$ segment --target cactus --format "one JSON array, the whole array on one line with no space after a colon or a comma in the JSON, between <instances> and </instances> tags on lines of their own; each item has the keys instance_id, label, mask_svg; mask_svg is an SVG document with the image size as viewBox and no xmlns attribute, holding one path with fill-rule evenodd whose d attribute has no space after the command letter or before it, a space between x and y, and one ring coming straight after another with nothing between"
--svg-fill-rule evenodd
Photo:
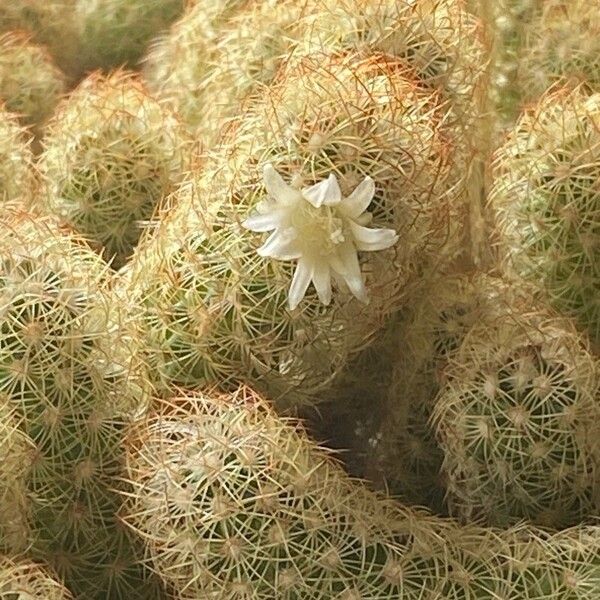
<instances>
[{"instance_id":1,"label":"cactus","mask_svg":"<svg viewBox=\"0 0 600 600\"><path fill-rule=\"evenodd\" d=\"M42 566L23 559L17 560L0 556L0 598L8 600L72 600L72 595L61 583Z\"/></svg>"},{"instance_id":2,"label":"cactus","mask_svg":"<svg viewBox=\"0 0 600 600\"><path fill-rule=\"evenodd\" d=\"M389 349L391 369L391 379L382 413L378 447L372 457L386 475L389 487L411 502L427 505L439 512L445 513L444 492L445 487L442 469L443 454L436 439L430 421L436 397L444 383L444 370L472 327L482 320L493 321L497 318L505 318L539 302L532 289L520 282L478 271L461 273L436 274L422 280L419 288L412 294L410 303L396 318L394 325L394 342Z\"/></svg>"},{"instance_id":3,"label":"cactus","mask_svg":"<svg viewBox=\"0 0 600 600\"><path fill-rule=\"evenodd\" d=\"M205 138L207 145L215 143L223 123L237 114L240 106L249 96L261 94L263 86L272 82L279 68L295 55L324 51L355 51L359 49L390 54L412 66L421 80L439 91L452 97L454 117L463 126L474 116L473 101L482 82L483 64L483 48L477 26L457 0L430 1L382 0L371 4L358 0L314 2L276 1L270 0L241 8L225 10L220 14L207 15L206 3L197 4L189 10L168 35L155 44L145 60L145 75L151 89L161 98L175 105L191 129ZM207 34L207 21L213 24L213 34Z\"/></svg>"},{"instance_id":4,"label":"cactus","mask_svg":"<svg viewBox=\"0 0 600 600\"><path fill-rule=\"evenodd\" d=\"M361 0L332 0L324 5L328 8L311 23L310 35L329 48L368 48L394 56L410 65L424 84L438 90L442 96L450 101L454 123L457 128L473 134L472 128L479 118L478 110L485 83L486 58L481 25L466 9L464 0L379 0L368 4Z\"/></svg>"},{"instance_id":5,"label":"cactus","mask_svg":"<svg viewBox=\"0 0 600 600\"><path fill-rule=\"evenodd\" d=\"M182 598L254 598L368 599L417 598L435 590L443 597L452 597L462 586L449 571L463 559L450 524L438 523L423 513L392 508L389 503L350 481L332 459L307 439L300 428L276 417L264 400L244 387L230 395L198 394L160 403L154 413L137 424L127 440L127 468L130 485L123 517L146 540L155 568Z\"/></svg>"},{"instance_id":6,"label":"cactus","mask_svg":"<svg viewBox=\"0 0 600 600\"><path fill-rule=\"evenodd\" d=\"M544 290L551 303L560 311L575 317L596 344L600 343L600 242L600 189L597 182L600 172L600 94L589 95L582 86L571 89L554 89L544 96L536 106L525 112L496 155L494 164L495 180L489 199L499 233L497 241L506 265Z\"/></svg>"},{"instance_id":7,"label":"cactus","mask_svg":"<svg viewBox=\"0 0 600 600\"><path fill-rule=\"evenodd\" d=\"M299 423L278 418L265 401L245 387L231 394L199 393L158 402L151 413L138 421L129 432L127 443L128 490L122 518L145 539L154 568L183 600L199 598L349 600L419 599L432 598L493 600L499 598L578 600L593 600L600 591L598 526L581 527L551 535L524 525L504 532L472 526L459 527L455 522L389 502L348 478L328 453L309 441Z\"/></svg>"},{"instance_id":8,"label":"cactus","mask_svg":"<svg viewBox=\"0 0 600 600\"><path fill-rule=\"evenodd\" d=\"M29 538L28 519L29 507L28 503L26 482L28 473L26 466L30 459L31 443L21 430L21 420L15 408L9 405L5 398L0 397L0 553L16 553L25 549Z\"/></svg>"},{"instance_id":9,"label":"cactus","mask_svg":"<svg viewBox=\"0 0 600 600\"><path fill-rule=\"evenodd\" d=\"M282 410L314 401L318 392L342 366L349 352L358 350L366 337L380 327L385 316L401 303L405 287L425 263L449 261L460 251L461 236L453 230L453 200L460 191L460 168L449 157L451 141L444 132L444 109L435 93L420 88L407 68L379 54L365 59L352 54L347 56L315 55L292 67L276 87L238 122L228 143L207 158L202 172L175 195L173 211L166 211L154 236L137 252L127 279L131 295L139 298L148 332L149 359L165 385L198 385L216 383L227 387L243 379L265 389ZM265 258L264 235L245 230L240 222L250 217L255 224L256 211L275 206L265 200L265 185L259 178L266 162L283 175L283 184L302 187L338 176L344 197L356 190L375 193L367 207L373 216L369 228L397 230L401 242L389 249L363 254L359 265L337 266L335 294L327 299L322 281L291 311L286 296L296 296L298 281L288 263ZM321 230L337 222L317 218L315 247L334 232ZM371 297L368 307L352 299L353 295ZM352 272L350 288L344 284Z\"/></svg>"},{"instance_id":10,"label":"cactus","mask_svg":"<svg viewBox=\"0 0 600 600\"><path fill-rule=\"evenodd\" d=\"M107 266L80 238L60 232L55 222L37 215L7 210L0 219L0 292L2 296L0 319L0 391L2 403L14 411L20 431L33 445L22 467L27 488L30 534L27 542L33 557L51 564L74 592L86 598L160 598L160 589L144 570L134 544L115 518L121 502L113 490L119 486L122 455L120 447L129 412L139 410L145 403L145 379L132 360L133 340L121 320L118 304L113 304L106 291Z\"/></svg>"},{"instance_id":11,"label":"cactus","mask_svg":"<svg viewBox=\"0 0 600 600\"><path fill-rule=\"evenodd\" d=\"M238 113L240 104L249 94L272 81L279 66L302 35L304 18L308 8L294 0L268 1L250 4L246 10L241 10L240 1L227 3L216 10L205 2L195 3L175 25L170 32L155 43L144 60L144 76L150 88L158 98L174 106L190 129L209 146L218 141L219 132L225 121Z\"/></svg>"},{"instance_id":12,"label":"cactus","mask_svg":"<svg viewBox=\"0 0 600 600\"><path fill-rule=\"evenodd\" d=\"M600 527L597 523L577 526L560 532L534 529L521 525L502 533L502 546L497 549L497 553L503 553L506 559L501 580L497 586L495 598L517 598L525 600L543 600L552 598L558 600L595 600L600 592Z\"/></svg>"},{"instance_id":13,"label":"cactus","mask_svg":"<svg viewBox=\"0 0 600 600\"><path fill-rule=\"evenodd\" d=\"M318 407L317 424L317 434L321 439L334 432L334 446L351 450L341 455L353 474L366 478L393 495L410 504L425 505L439 514L447 514L444 501L445 487L442 469L443 455L429 422L437 394L444 381L444 368L470 329L482 319L493 320L499 315L509 315L539 302L530 288L523 283L476 271L461 273L425 273L410 291L407 304L391 318L382 334L352 361L334 384L327 396L335 398L331 404Z\"/></svg>"},{"instance_id":14,"label":"cactus","mask_svg":"<svg viewBox=\"0 0 600 600\"><path fill-rule=\"evenodd\" d=\"M90 76L64 101L49 124L40 161L40 169L46 182L45 192L40 201L67 224L103 247L106 257L114 259L113 266L120 267L130 254L141 232L141 222L150 218L158 202L173 189L183 168L188 147L175 115L161 108L146 92L134 75L124 72L117 72L107 77L96 74Z\"/></svg>"},{"instance_id":15,"label":"cactus","mask_svg":"<svg viewBox=\"0 0 600 600\"><path fill-rule=\"evenodd\" d=\"M570 321L537 308L484 318L472 327L445 369L445 383L436 399L432 417L437 437L444 453L443 469L447 480L448 505L451 513L464 520L479 519L502 526L526 518L543 525L559 528L575 524L597 513L600 506L600 478L596 472L600 457L599 433L600 411L597 401L600 382L598 365Z\"/></svg>"},{"instance_id":16,"label":"cactus","mask_svg":"<svg viewBox=\"0 0 600 600\"><path fill-rule=\"evenodd\" d=\"M17 116L7 111L0 104L0 213L9 204L32 201L36 188L36 179L33 169L33 155L31 149L31 139L26 130L19 124Z\"/></svg>"},{"instance_id":17,"label":"cactus","mask_svg":"<svg viewBox=\"0 0 600 600\"><path fill-rule=\"evenodd\" d=\"M81 73L99 68L108 69L125 65L134 67L141 57L150 41L179 16L185 8L186 0L111 0L76 0L76 21L81 41L79 60Z\"/></svg>"},{"instance_id":18,"label":"cactus","mask_svg":"<svg viewBox=\"0 0 600 600\"><path fill-rule=\"evenodd\" d=\"M23 30L33 36L33 41L47 47L50 54L60 69L72 79L78 77L80 73L78 62L78 52L80 45L80 39L75 19L75 5L78 0L0 0L0 32Z\"/></svg>"},{"instance_id":19,"label":"cactus","mask_svg":"<svg viewBox=\"0 0 600 600\"><path fill-rule=\"evenodd\" d=\"M524 31L523 47L519 62L519 83L527 100L535 100L554 83L562 79L573 79L587 84L596 92L600 92L600 25L600 5L582 0L546 0L539 3L535 18L531 19Z\"/></svg>"},{"instance_id":20,"label":"cactus","mask_svg":"<svg viewBox=\"0 0 600 600\"><path fill-rule=\"evenodd\" d=\"M24 125L31 126L38 137L41 135L44 122L52 113L66 87L65 76L54 64L44 48L31 42L28 35L18 32L9 32L0 36L0 96L8 110L19 115Z\"/></svg>"}]
</instances>

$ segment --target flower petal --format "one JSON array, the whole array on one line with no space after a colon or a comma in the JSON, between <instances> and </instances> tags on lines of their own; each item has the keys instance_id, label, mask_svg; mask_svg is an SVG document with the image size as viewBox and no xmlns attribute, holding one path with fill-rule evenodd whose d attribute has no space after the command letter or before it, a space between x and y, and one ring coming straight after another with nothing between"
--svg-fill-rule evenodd
<instances>
[{"instance_id":1,"label":"flower petal","mask_svg":"<svg viewBox=\"0 0 600 600\"><path fill-rule=\"evenodd\" d=\"M263 257L269 257L281 260L294 260L300 258L302 253L297 243L297 238L291 236L276 229L269 237L263 245L257 249L257 253Z\"/></svg>"},{"instance_id":2,"label":"flower petal","mask_svg":"<svg viewBox=\"0 0 600 600\"><path fill-rule=\"evenodd\" d=\"M350 195L341 202L340 209L348 218L356 219L365 212L371 201L375 193L375 185L373 179L367 176L354 190Z\"/></svg>"},{"instance_id":3,"label":"flower petal","mask_svg":"<svg viewBox=\"0 0 600 600\"><path fill-rule=\"evenodd\" d=\"M313 275L313 267L306 259L300 258L297 265L288 294L288 302L290 310L294 310L304 297Z\"/></svg>"},{"instance_id":4,"label":"flower petal","mask_svg":"<svg viewBox=\"0 0 600 600\"><path fill-rule=\"evenodd\" d=\"M312 186L303 189L302 194L306 200L312 204L316 209L323 205L330 206L340 203L341 199L342 199L341 190L334 174L331 174L327 179Z\"/></svg>"},{"instance_id":5,"label":"flower petal","mask_svg":"<svg viewBox=\"0 0 600 600\"><path fill-rule=\"evenodd\" d=\"M394 245L398 240L398 236L393 229L375 229L364 227L355 223L351 223L350 227L355 240L356 249L363 251L373 251L386 249Z\"/></svg>"},{"instance_id":6,"label":"flower petal","mask_svg":"<svg viewBox=\"0 0 600 600\"><path fill-rule=\"evenodd\" d=\"M329 305L332 296L331 281L331 275L329 265L320 262L315 266L312 279L320 301L325 305Z\"/></svg>"},{"instance_id":7,"label":"flower petal","mask_svg":"<svg viewBox=\"0 0 600 600\"><path fill-rule=\"evenodd\" d=\"M344 280L355 297L362 302L367 303L368 299L366 288L364 284L357 253L355 249L351 243L343 243L339 248L337 256L330 257L330 265Z\"/></svg>"},{"instance_id":8,"label":"flower petal","mask_svg":"<svg viewBox=\"0 0 600 600\"><path fill-rule=\"evenodd\" d=\"M270 197L277 201L286 204L294 202L298 200L300 196L298 191L287 184L271 164L266 164L263 170L263 178L266 190Z\"/></svg>"},{"instance_id":9,"label":"flower petal","mask_svg":"<svg viewBox=\"0 0 600 600\"><path fill-rule=\"evenodd\" d=\"M277 228L281 223L283 215L282 211L274 211L263 214L259 213L255 213L249 216L246 220L242 222L242 226L247 229L256 232L266 232Z\"/></svg>"}]
</instances>

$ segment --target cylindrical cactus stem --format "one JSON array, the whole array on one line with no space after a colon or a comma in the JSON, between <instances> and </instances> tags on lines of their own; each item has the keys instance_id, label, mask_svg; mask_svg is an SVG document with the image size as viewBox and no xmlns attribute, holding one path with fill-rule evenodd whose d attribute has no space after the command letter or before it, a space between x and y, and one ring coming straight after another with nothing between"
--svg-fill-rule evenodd
<instances>
[{"instance_id":1,"label":"cylindrical cactus stem","mask_svg":"<svg viewBox=\"0 0 600 600\"><path fill-rule=\"evenodd\" d=\"M571 322L548 311L533 307L525 310L481 320L468 333L458 351L452 355L444 372L445 382L436 399L432 417L438 440L444 452L443 468L447 483L447 499L450 512L464 521L478 519L502 526L525 519L550 527L560 528L575 524L596 514L600 506L600 443L600 407L597 402L600 378L597 363Z\"/></svg>"},{"instance_id":2,"label":"cylindrical cactus stem","mask_svg":"<svg viewBox=\"0 0 600 600\"><path fill-rule=\"evenodd\" d=\"M507 267L539 286L557 309L574 317L596 345L600 344L600 191L600 94L589 94L584 87L551 89L539 102L524 113L495 157L495 181L489 197L490 209L494 212L498 233L497 242Z\"/></svg>"},{"instance_id":3,"label":"cylindrical cactus stem","mask_svg":"<svg viewBox=\"0 0 600 600\"><path fill-rule=\"evenodd\" d=\"M131 253L142 231L142 222L150 218L158 202L173 189L181 174L189 148L175 115L159 106L147 93L133 73L117 72L105 77L99 74L92 74L63 102L49 124L40 161L40 168L46 184L39 201L67 224L104 248L106 259L114 258L113 266L120 267Z\"/></svg>"},{"instance_id":4,"label":"cylindrical cactus stem","mask_svg":"<svg viewBox=\"0 0 600 600\"><path fill-rule=\"evenodd\" d=\"M126 597L148 599L161 597L161 588L143 567L142 557L130 535L124 535L115 518L120 504L116 492L122 467L121 445L129 414L142 408L146 400L145 379L132 362L133 341L121 318L121 309L106 292L108 266L81 238L60 230L54 221L29 213L6 210L0 218L0 390L2 404L14 412L18 427L31 445L24 463L26 492L29 501L27 545L32 556L51 565L80 597L103 599Z\"/></svg>"},{"instance_id":5,"label":"cylindrical cactus stem","mask_svg":"<svg viewBox=\"0 0 600 600\"><path fill-rule=\"evenodd\" d=\"M552 535L524 525L507 531L471 526L459 526L452 520L433 517L423 510L403 507L365 489L361 483L350 479L328 453L309 440L299 422L279 418L264 400L246 387L228 395L209 391L160 401L130 429L126 446L127 482L123 520L145 540L153 567L182 600L233 598L238 599L381 600L438 598L494 600L498 598L593 600L600 591L600 537L596 526L579 527Z\"/></svg>"},{"instance_id":6,"label":"cylindrical cactus stem","mask_svg":"<svg viewBox=\"0 0 600 600\"><path fill-rule=\"evenodd\" d=\"M8 110L19 115L22 124L32 127L32 131L37 137L41 137L44 123L50 117L66 87L65 75L56 67L45 48L32 42L29 34L22 32L9 32L0 36L0 97Z\"/></svg>"},{"instance_id":7,"label":"cylindrical cactus stem","mask_svg":"<svg viewBox=\"0 0 600 600\"><path fill-rule=\"evenodd\" d=\"M263 388L282 410L314 399L345 362L403 301L405 289L423 267L452 260L462 247L461 233L455 229L456 198L463 186L460 152L453 155L453 138L445 126L446 108L437 93L420 86L412 70L384 55L318 55L290 66L277 85L238 119L224 145L206 158L202 172L175 194L174 210L166 211L153 237L136 253L129 276L131 294L139 299L148 333L149 358L166 385L236 385L241 379ZM326 205L310 196L318 190L326 195ZM351 196L354 209L343 213ZM282 235L293 247L281 248ZM267 245L264 232L274 230Z\"/></svg>"},{"instance_id":8,"label":"cylindrical cactus stem","mask_svg":"<svg viewBox=\"0 0 600 600\"><path fill-rule=\"evenodd\" d=\"M209 147L219 142L219 133L226 121L237 115L244 100L272 82L278 69L291 55L306 31L305 22L312 9L316 10L314 3L298 2L294 0L267 0L259 3L237 2L220 3L212 8L208 2L195 2L169 32L152 46L144 61L144 76L157 98L174 106L190 129Z\"/></svg>"},{"instance_id":9,"label":"cylindrical cactus stem","mask_svg":"<svg viewBox=\"0 0 600 600\"><path fill-rule=\"evenodd\" d=\"M60 581L43 566L25 559L15 559L0 555L0 597L4 599L51 600L73 600L73 597Z\"/></svg>"},{"instance_id":10,"label":"cylindrical cactus stem","mask_svg":"<svg viewBox=\"0 0 600 600\"><path fill-rule=\"evenodd\" d=\"M356 0L303 1L285 0L243 3L234 0L218 5L219 11L205 2L195 3L164 37L155 44L145 60L145 75L150 87L159 97L175 105L188 125L210 145L218 140L223 123L237 114L240 106L248 97L261 94L262 87L271 83L280 67L295 55L324 51L356 51L360 49L388 54L410 65L424 83L451 100L454 121L464 127L473 121L478 112L472 108L481 85L484 61L482 44L478 25L458 0L431 1L427 0L382 0L372 3Z\"/></svg>"},{"instance_id":11,"label":"cylindrical cactus stem","mask_svg":"<svg viewBox=\"0 0 600 600\"><path fill-rule=\"evenodd\" d=\"M491 61L490 67L491 83L489 90L495 114L495 133L500 134L506 127L510 127L519 114L524 100L524 92L519 77L519 72L523 58L527 26L530 22L534 23L540 0L475 0L473 10L484 22L489 32L490 42L489 52Z\"/></svg>"},{"instance_id":12,"label":"cylindrical cactus stem","mask_svg":"<svg viewBox=\"0 0 600 600\"><path fill-rule=\"evenodd\" d=\"M204 393L160 402L149 416L141 419L130 433L127 446L127 471L131 489L126 492L125 521L145 539L156 570L183 598L262 598L363 599L421 598L438 591L442 598L486 587L486 554L478 549L480 560L475 567L473 549L462 545L454 524L431 518L426 512L401 509L350 480L329 455L312 443L297 424L279 419L263 399L244 387L231 394ZM479 530L464 529L463 539L471 539Z\"/></svg>"},{"instance_id":13,"label":"cylindrical cactus stem","mask_svg":"<svg viewBox=\"0 0 600 600\"><path fill-rule=\"evenodd\" d=\"M33 154L31 148L31 136L18 121L18 116L6 110L4 106L0 104L0 214L7 205L26 204L30 202L36 193L37 181L33 165Z\"/></svg>"}]
</instances>

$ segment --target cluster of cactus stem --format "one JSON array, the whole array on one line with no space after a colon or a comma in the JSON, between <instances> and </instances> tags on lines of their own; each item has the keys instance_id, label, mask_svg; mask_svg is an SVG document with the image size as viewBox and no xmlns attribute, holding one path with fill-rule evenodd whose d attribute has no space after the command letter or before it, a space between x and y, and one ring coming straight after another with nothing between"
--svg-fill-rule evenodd
<instances>
[{"instance_id":1,"label":"cluster of cactus stem","mask_svg":"<svg viewBox=\"0 0 600 600\"><path fill-rule=\"evenodd\" d=\"M451 98L456 121L465 129L483 81L483 49L479 28L458 0L414 3L408 0L379 0L370 7L361 0L330 0L322 1L270 0L259 3L228 2L208 12L205 1L193 4L167 35L160 39L146 58L144 72L150 88L163 100L176 106L187 124L209 145L215 143L224 124L238 113L238 106L252 97L262 95L265 86L273 82L279 69L297 56L318 52L367 50L394 56L413 67L421 81Z\"/></svg>"},{"instance_id":2,"label":"cluster of cactus stem","mask_svg":"<svg viewBox=\"0 0 600 600\"><path fill-rule=\"evenodd\" d=\"M584 0L0 0L0 600L599 600L600 590L600 7Z\"/></svg>"},{"instance_id":3,"label":"cluster of cactus stem","mask_svg":"<svg viewBox=\"0 0 600 600\"><path fill-rule=\"evenodd\" d=\"M363 600L442 598L522 598L593 599L600 583L598 568L600 542L597 526L582 526L553 535L523 525L504 531L457 524L416 509L403 508L371 492L349 478L330 454L317 447L296 422L282 420L267 402L245 387L228 394L206 392L172 398L159 403L131 429L127 441L127 479L131 487L125 494L124 520L145 539L154 568L181 598L287 598Z\"/></svg>"}]
</instances>

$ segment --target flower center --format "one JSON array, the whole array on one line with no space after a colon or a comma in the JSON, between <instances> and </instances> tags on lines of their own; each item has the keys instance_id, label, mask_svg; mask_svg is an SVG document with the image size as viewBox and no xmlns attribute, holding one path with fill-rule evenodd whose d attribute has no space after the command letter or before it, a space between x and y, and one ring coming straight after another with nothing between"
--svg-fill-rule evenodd
<instances>
[{"instance_id":1,"label":"flower center","mask_svg":"<svg viewBox=\"0 0 600 600\"><path fill-rule=\"evenodd\" d=\"M344 222L335 209L328 206L315 207L307 202L301 202L291 215L291 226L295 232L298 240L303 245L303 253L321 256L329 256L335 252L338 245L346 241Z\"/></svg>"}]
</instances>

